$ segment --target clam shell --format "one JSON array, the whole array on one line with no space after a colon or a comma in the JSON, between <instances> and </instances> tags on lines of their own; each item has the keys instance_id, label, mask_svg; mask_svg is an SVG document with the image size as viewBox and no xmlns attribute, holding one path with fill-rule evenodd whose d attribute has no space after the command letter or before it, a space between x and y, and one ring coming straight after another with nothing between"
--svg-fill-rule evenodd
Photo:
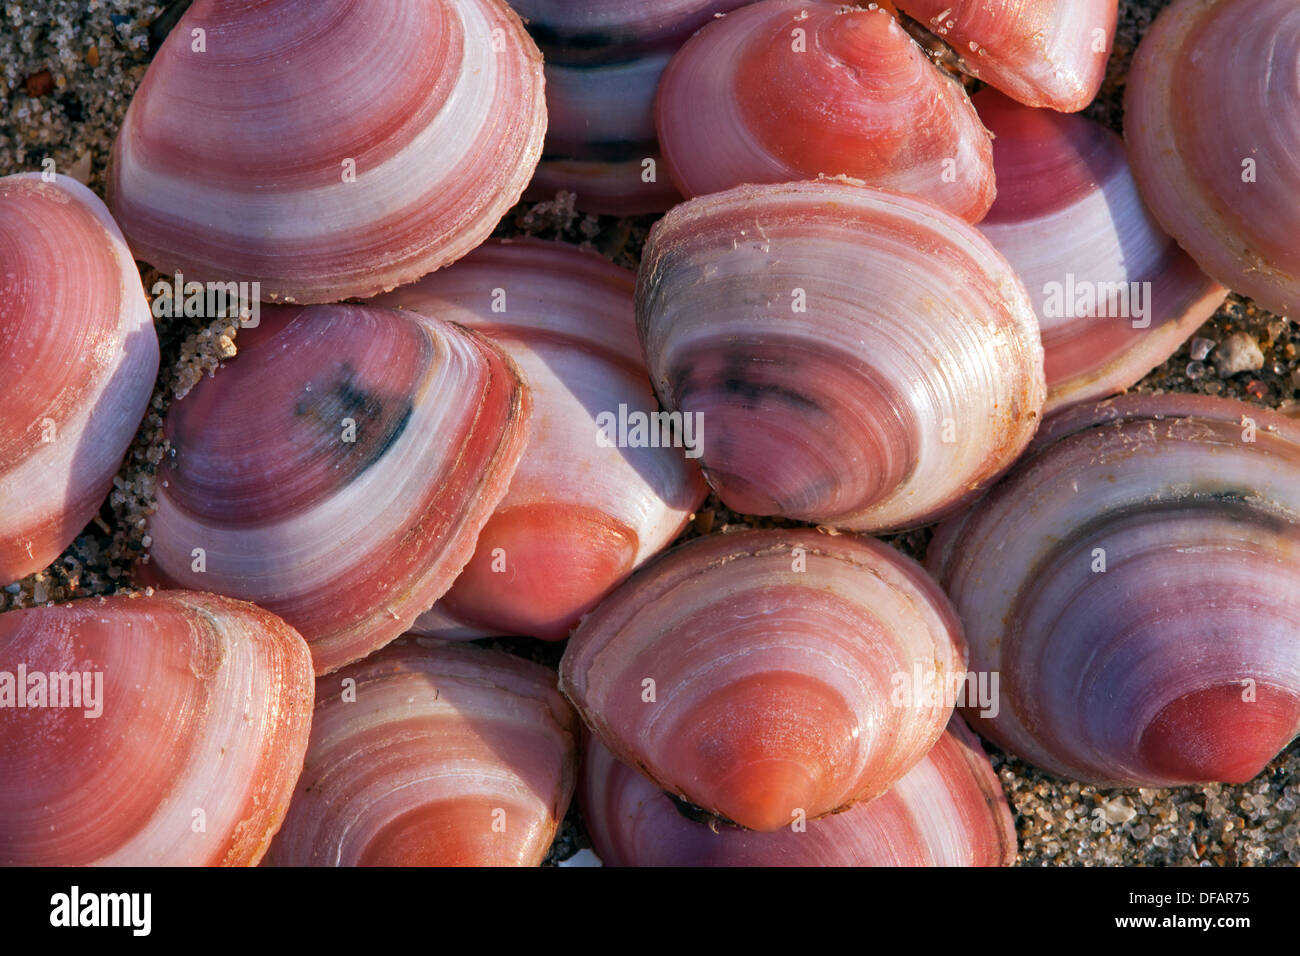
<instances>
[{"instance_id":1,"label":"clam shell","mask_svg":"<svg viewBox=\"0 0 1300 956\"><path fill-rule=\"evenodd\" d=\"M252 605L209 594L164 591L150 596L110 597L0 614L0 865L102 866L253 865L260 860L285 814L306 753L313 698L311 658L304 640L280 619ZM16 703L16 679L21 667L26 678L24 704ZM41 706L33 704L37 685L46 687Z\"/></svg>"},{"instance_id":2,"label":"clam shell","mask_svg":"<svg viewBox=\"0 0 1300 956\"><path fill-rule=\"evenodd\" d=\"M560 685L591 729L613 753L672 793L752 830L775 831L803 813L809 821L882 794L922 759L939 738L951 713L951 699L899 691L915 674L938 685L964 668L961 628L947 600L919 565L875 540L792 529L707 536L673 550L633 576L586 617L570 639L560 666Z\"/></svg>"},{"instance_id":3,"label":"clam shell","mask_svg":"<svg viewBox=\"0 0 1300 956\"><path fill-rule=\"evenodd\" d=\"M1081 110L1094 99L1104 78L1117 24L1118 0L896 0L897 6L947 42L960 55L962 68L1026 105L1070 112Z\"/></svg>"},{"instance_id":4,"label":"clam shell","mask_svg":"<svg viewBox=\"0 0 1300 956\"><path fill-rule=\"evenodd\" d=\"M1003 747L1062 777L1105 785L1159 787L1211 781L1242 782L1256 776L1300 728L1300 424L1276 413L1234 401L1187 395L1134 395L1074 408L1048 419L1033 451L969 513L940 527L927 558L967 625L972 670L1002 673L1000 711L986 718L965 712L973 727Z\"/></svg>"},{"instance_id":5,"label":"clam shell","mask_svg":"<svg viewBox=\"0 0 1300 956\"><path fill-rule=\"evenodd\" d=\"M718 14L745 4L749 0L656 0L652 4L636 0L586 0L576 3L571 0L510 0L510 5L521 15L549 62L583 63L629 61L648 50L661 49L679 44Z\"/></svg>"},{"instance_id":6,"label":"clam shell","mask_svg":"<svg viewBox=\"0 0 1300 956\"><path fill-rule=\"evenodd\" d=\"M319 679L310 744L301 781L267 861L275 865L488 866L536 866L542 861L567 810L576 774L576 717L554 687L554 673L539 665L500 652L434 642L399 641L335 674Z\"/></svg>"},{"instance_id":7,"label":"clam shell","mask_svg":"<svg viewBox=\"0 0 1300 956\"><path fill-rule=\"evenodd\" d=\"M1018 271L1032 297L1043 335L1049 412L1064 405L1104 397L1136 384L1145 374L1168 359L1222 303L1228 291L1208 277L1157 224L1140 199L1120 137L1084 117L1027 108L988 88L972 98L984 123L995 134L994 154L999 196L979 228Z\"/></svg>"},{"instance_id":8,"label":"clam shell","mask_svg":"<svg viewBox=\"0 0 1300 956\"><path fill-rule=\"evenodd\" d=\"M476 634L518 633L560 640L603 595L674 539L706 496L706 486L686 447L619 447L615 423L621 413L650 419L658 410L637 341L633 296L635 276L590 253L555 243L513 242L487 244L454 266L379 299L378 304L405 308L470 327L488 337L519 365L532 395L531 439L505 497L479 536L477 552L440 604L440 609L460 621L477 625ZM443 625L431 619L416 626L442 636Z\"/></svg>"},{"instance_id":9,"label":"clam shell","mask_svg":"<svg viewBox=\"0 0 1300 956\"><path fill-rule=\"evenodd\" d=\"M1295 198L1300 189L1300 140L1295 76L1300 69L1300 7L1288 0L1181 0L1166 8L1143 38L1133 62L1125 93L1125 134L1134 174L1152 213L1209 275L1274 312L1291 313L1300 307L1300 209Z\"/></svg>"},{"instance_id":10,"label":"clam shell","mask_svg":"<svg viewBox=\"0 0 1300 956\"><path fill-rule=\"evenodd\" d=\"M776 514L860 531L922 525L955 505L1008 466L1026 445L1038 423L1045 393L1040 335L1029 296L1007 261L975 229L927 202L846 182L819 182L738 189L688 202L670 212L652 231L642 263L637 292L638 324L653 382L666 408L699 417L705 475L728 507L745 514Z\"/></svg>"},{"instance_id":11,"label":"clam shell","mask_svg":"<svg viewBox=\"0 0 1300 956\"><path fill-rule=\"evenodd\" d=\"M159 348L147 299L126 243L103 203L77 181L59 175L47 183L40 174L20 174L0 179L0 399L0 584L12 581L49 565L96 514L148 405L158 368Z\"/></svg>"},{"instance_id":12,"label":"clam shell","mask_svg":"<svg viewBox=\"0 0 1300 956\"><path fill-rule=\"evenodd\" d=\"M958 717L925 757L882 796L796 829L792 826L769 834L694 821L680 812L673 800L632 769L617 761L596 738L588 739L580 787L583 818L597 854L607 866L1005 866L1013 862L1017 851L1014 821L994 771L979 743Z\"/></svg>"},{"instance_id":13,"label":"clam shell","mask_svg":"<svg viewBox=\"0 0 1300 956\"><path fill-rule=\"evenodd\" d=\"M514 13L498 0L434 0L395 4L381 16L364 0L267 0L254 4L196 0L162 46L132 102L114 147L108 200L136 256L163 270L205 280L260 282L263 299L314 304L376 294L417 278L460 257L482 242L521 194L540 157L546 122L541 56Z\"/></svg>"},{"instance_id":14,"label":"clam shell","mask_svg":"<svg viewBox=\"0 0 1300 956\"><path fill-rule=\"evenodd\" d=\"M535 200L551 199L561 190L574 192L576 207L595 214L638 215L665 211L683 199L664 167L653 116L654 96L670 54L647 54L629 62L570 66L547 62L548 136L542 160L525 196Z\"/></svg>"},{"instance_id":15,"label":"clam shell","mask_svg":"<svg viewBox=\"0 0 1300 956\"><path fill-rule=\"evenodd\" d=\"M664 73L657 100L656 120L669 171L683 193L691 197L721 191L745 183L777 183L848 174L876 186L923 197L974 223L988 210L995 193L990 140L958 82L939 71L889 12L815 0L761 0L706 26L681 49Z\"/></svg>"},{"instance_id":16,"label":"clam shell","mask_svg":"<svg viewBox=\"0 0 1300 956\"><path fill-rule=\"evenodd\" d=\"M483 338L440 320L388 309L343 305L263 308L259 327L241 331L239 356L171 407L163 430L172 450L158 470L157 511L148 521L152 543L145 581L208 589L255 602L287 619L309 640L318 674L328 672L375 650L399 635L444 593L472 555L477 536L505 492L525 445L528 396L513 364Z\"/></svg>"},{"instance_id":17,"label":"clam shell","mask_svg":"<svg viewBox=\"0 0 1300 956\"><path fill-rule=\"evenodd\" d=\"M654 123L653 104L660 77L670 57L689 35L716 15L741 5L748 0L672 0L650 4L620 0L599 0L578 4L563 0L511 0L544 54L547 91L548 129L543 159L528 190L527 198L550 199L561 189L575 192L577 208L594 213L632 215L665 211L682 199L663 167Z\"/></svg>"}]
</instances>

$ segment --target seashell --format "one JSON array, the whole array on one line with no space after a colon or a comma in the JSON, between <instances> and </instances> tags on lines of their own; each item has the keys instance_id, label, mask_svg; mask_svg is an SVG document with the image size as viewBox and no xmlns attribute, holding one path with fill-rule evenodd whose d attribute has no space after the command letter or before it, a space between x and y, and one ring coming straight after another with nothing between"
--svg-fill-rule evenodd
<instances>
[{"instance_id":1,"label":"seashell","mask_svg":"<svg viewBox=\"0 0 1300 956\"><path fill-rule=\"evenodd\" d=\"M147 299L126 243L103 203L80 183L59 175L48 182L35 173L0 177L0 406L5 411L0 434L0 584L16 580L50 564L96 514L148 406L159 364L159 347Z\"/></svg>"},{"instance_id":2,"label":"seashell","mask_svg":"<svg viewBox=\"0 0 1300 956\"><path fill-rule=\"evenodd\" d=\"M1010 265L978 231L927 202L842 181L741 188L681 204L656 225L647 244L638 283L638 324L653 382L666 408L700 417L704 427L703 460L706 477L728 507L745 514L775 514L857 530L878 530L925 524L1006 468L1026 445L1037 424L1045 393L1040 336L1031 301Z\"/></svg>"},{"instance_id":3,"label":"seashell","mask_svg":"<svg viewBox=\"0 0 1300 956\"><path fill-rule=\"evenodd\" d=\"M653 4L631 0L585 0L581 4L568 0L510 0L510 5L524 20L529 31L547 58L574 63L595 63L631 60L648 49L662 49L678 44L716 16L745 4L748 0L657 0Z\"/></svg>"},{"instance_id":4,"label":"seashell","mask_svg":"<svg viewBox=\"0 0 1300 956\"><path fill-rule=\"evenodd\" d=\"M634 275L593 254L555 243L522 242L485 245L456 265L379 299L378 304L406 308L472 328L490 338L520 366L533 396L532 439L497 511L480 533L476 553L439 606L454 619L477 625L474 635L518 633L560 641L606 592L677 537L707 492L689 448L660 447L656 429L656 447L619 447L616 421L640 416L651 422L658 408L641 356L634 316ZM430 618L415 627L441 630L446 624Z\"/></svg>"},{"instance_id":5,"label":"seashell","mask_svg":"<svg viewBox=\"0 0 1300 956\"><path fill-rule=\"evenodd\" d=\"M560 665L560 685L591 730L624 762L638 768L663 788L749 829L772 831L803 815L810 820L880 795L917 764L938 740L951 713L951 699L899 691L915 677L936 687L965 667L960 624L946 599L919 565L877 541L851 536L828 536L800 528L707 536L693 540L649 564L603 601L573 632Z\"/></svg>"},{"instance_id":6,"label":"seashell","mask_svg":"<svg viewBox=\"0 0 1300 956\"><path fill-rule=\"evenodd\" d=\"M571 798L576 774L576 716L554 687L553 671L501 652L435 642L398 641L368 658L317 682L317 702L305 767L284 824L267 859L275 865L488 866L536 866L544 859Z\"/></svg>"},{"instance_id":7,"label":"seashell","mask_svg":"<svg viewBox=\"0 0 1300 956\"><path fill-rule=\"evenodd\" d=\"M539 159L546 125L541 56L516 16L501 0L449 0L398 4L381 16L362 0L264 0L254 5L212 0L196 0L155 57L128 111L114 148L108 200L137 257L168 273L179 272L203 280L259 282L263 300L316 303L377 294L452 262L481 243L522 193Z\"/></svg>"},{"instance_id":8,"label":"seashell","mask_svg":"<svg viewBox=\"0 0 1300 956\"><path fill-rule=\"evenodd\" d=\"M1103 82L1117 24L1118 0L907 0L896 0L896 6L947 42L960 57L960 68L1026 105L1066 112L1080 111L1094 99Z\"/></svg>"},{"instance_id":9,"label":"seashell","mask_svg":"<svg viewBox=\"0 0 1300 956\"><path fill-rule=\"evenodd\" d=\"M524 446L529 402L517 368L481 337L436 319L366 306L264 307L259 327L240 331L238 357L171 407L163 430L172 450L158 470L157 511L148 521L152 545L144 580L163 585L199 587L253 601L284 617L308 639L318 673L330 672L389 643L444 593L472 555L476 537L505 493Z\"/></svg>"},{"instance_id":10,"label":"seashell","mask_svg":"<svg viewBox=\"0 0 1300 956\"><path fill-rule=\"evenodd\" d=\"M256 865L284 817L307 750L313 697L311 658L304 640L280 619L250 604L199 592L161 592L148 596L116 596L8 612L0 616L0 864L32 866L108 865L115 866Z\"/></svg>"},{"instance_id":11,"label":"seashell","mask_svg":"<svg viewBox=\"0 0 1300 956\"><path fill-rule=\"evenodd\" d=\"M1300 248L1295 241L1300 222L1295 196L1300 187L1300 139L1297 135L1295 77L1300 67L1300 8L1288 0L1183 0L1166 8L1145 35L1135 55L1125 93L1125 135L1135 178L1152 213L1209 275L1274 312L1291 313L1300 307Z\"/></svg>"},{"instance_id":12,"label":"seashell","mask_svg":"<svg viewBox=\"0 0 1300 956\"><path fill-rule=\"evenodd\" d=\"M714 827L686 816L672 799L612 755L596 738L588 738L579 790L584 822L600 859L608 866L1008 866L1015 860L1017 843L1013 818L989 760L960 718L954 718L932 750L887 792L866 804L857 804L842 813L770 833L759 833L725 825Z\"/></svg>"},{"instance_id":13,"label":"seashell","mask_svg":"<svg viewBox=\"0 0 1300 956\"><path fill-rule=\"evenodd\" d=\"M692 197L725 190L743 183L771 183L816 179L820 174L853 176L872 185L927 198L972 223L981 219L993 200L995 191L990 138L957 81L938 70L887 10L858 8L820 0L761 0L708 25L682 47L664 73L657 100L656 121L669 172L683 193Z\"/></svg>"},{"instance_id":14,"label":"seashell","mask_svg":"<svg viewBox=\"0 0 1300 956\"><path fill-rule=\"evenodd\" d=\"M662 167L652 106L661 75L672 54L687 37L715 15L739 6L748 0L674 0L650 4L608 0L575 4L567 0L510 0L544 53L548 126L544 155L526 197L547 200L560 190L574 191L578 208L595 213L631 215L665 211L682 198Z\"/></svg>"},{"instance_id":15,"label":"seashell","mask_svg":"<svg viewBox=\"0 0 1300 956\"><path fill-rule=\"evenodd\" d=\"M1141 201L1119 136L1084 117L1023 107L990 88L972 98L985 125L995 134L994 158L998 184L998 198L978 228L1018 271L1032 297L1042 331L1048 389L1047 411L1075 402L1105 397L1136 384L1145 374L1168 359L1222 303L1228 291L1207 277L1156 223Z\"/></svg>"},{"instance_id":16,"label":"seashell","mask_svg":"<svg viewBox=\"0 0 1300 956\"><path fill-rule=\"evenodd\" d=\"M654 93L671 54L659 53L629 62L597 65L563 65L547 62L548 137L541 162L524 198L547 201L561 191L574 192L576 208L590 213L624 216L664 212L683 198L664 169L653 117Z\"/></svg>"},{"instance_id":17,"label":"seashell","mask_svg":"<svg viewBox=\"0 0 1300 956\"><path fill-rule=\"evenodd\" d=\"M973 670L1000 672L1002 702L996 716L966 715L976 729L999 745L1060 776L1105 785L1160 787L1207 781L1242 782L1252 778L1300 729L1300 589L1300 423L1265 409L1206 396L1138 394L1072 408L1049 419L1030 454L969 513L941 526L927 557L966 623Z\"/></svg>"}]
</instances>

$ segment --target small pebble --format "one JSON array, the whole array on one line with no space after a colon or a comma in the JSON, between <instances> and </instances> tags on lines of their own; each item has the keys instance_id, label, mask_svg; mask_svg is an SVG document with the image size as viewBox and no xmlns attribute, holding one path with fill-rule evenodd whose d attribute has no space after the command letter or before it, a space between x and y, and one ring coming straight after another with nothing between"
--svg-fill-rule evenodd
<instances>
[{"instance_id":1,"label":"small pebble","mask_svg":"<svg viewBox=\"0 0 1300 956\"><path fill-rule=\"evenodd\" d=\"M1255 338L1244 332L1236 332L1229 336L1218 346L1215 364L1220 378L1228 378L1241 372L1260 370L1264 364L1264 356Z\"/></svg>"},{"instance_id":2,"label":"small pebble","mask_svg":"<svg viewBox=\"0 0 1300 956\"><path fill-rule=\"evenodd\" d=\"M1215 342L1211 339L1199 337L1195 337L1191 341L1189 349L1190 358L1195 361L1200 362L1204 360L1215 347Z\"/></svg>"},{"instance_id":3,"label":"small pebble","mask_svg":"<svg viewBox=\"0 0 1300 956\"><path fill-rule=\"evenodd\" d=\"M84 153L66 170L66 175L84 185L89 184L92 167L91 157L89 153Z\"/></svg>"},{"instance_id":4,"label":"small pebble","mask_svg":"<svg viewBox=\"0 0 1300 956\"><path fill-rule=\"evenodd\" d=\"M1131 820L1137 815L1137 811L1128 801L1121 798L1117 798L1102 804L1098 811L1103 815L1106 821L1111 824L1124 824Z\"/></svg>"},{"instance_id":5,"label":"small pebble","mask_svg":"<svg viewBox=\"0 0 1300 956\"><path fill-rule=\"evenodd\" d=\"M47 95L53 91L55 84L53 76L47 69L28 76L23 86L29 97L35 98Z\"/></svg>"}]
</instances>

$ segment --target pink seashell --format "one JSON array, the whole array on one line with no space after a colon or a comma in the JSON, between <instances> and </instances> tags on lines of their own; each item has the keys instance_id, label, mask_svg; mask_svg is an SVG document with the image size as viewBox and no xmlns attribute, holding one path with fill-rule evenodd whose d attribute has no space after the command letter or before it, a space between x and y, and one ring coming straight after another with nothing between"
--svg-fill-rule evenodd
<instances>
[{"instance_id":1,"label":"pink seashell","mask_svg":"<svg viewBox=\"0 0 1300 956\"><path fill-rule=\"evenodd\" d=\"M1290 0L1183 0L1166 7L1143 38L1133 62L1125 94L1125 134L1134 175L1153 214L1209 275L1269 310L1290 315L1300 309L1300 207L1295 200L1300 187L1300 143L1296 76L1300 69L1300 8Z\"/></svg>"},{"instance_id":2,"label":"pink seashell","mask_svg":"<svg viewBox=\"0 0 1300 956\"><path fill-rule=\"evenodd\" d=\"M313 697L311 658L304 640L280 619L252 605L209 594L164 591L150 596L118 596L0 614L0 865L101 866L256 865L282 822L307 749ZM7 685L6 677L26 677L26 686ZM45 687L41 705L34 703L37 688Z\"/></svg>"},{"instance_id":3,"label":"pink seashell","mask_svg":"<svg viewBox=\"0 0 1300 956\"><path fill-rule=\"evenodd\" d=\"M536 866L544 859L571 798L576 772L577 718L554 687L554 673L539 665L499 652L435 642L400 641L335 674L319 679L307 762L284 824L271 849L267 862L284 866Z\"/></svg>"},{"instance_id":4,"label":"pink seashell","mask_svg":"<svg viewBox=\"0 0 1300 956\"><path fill-rule=\"evenodd\" d=\"M872 539L791 529L715 535L693 540L649 564L598 605L572 635L560 665L560 685L591 729L619 758L686 800L750 829L773 831L804 815L809 821L879 795L898 781L930 751L950 717L952 700L898 695L899 680L918 672L936 682L965 668L960 623L936 585L916 563Z\"/></svg>"},{"instance_id":5,"label":"pink seashell","mask_svg":"<svg viewBox=\"0 0 1300 956\"><path fill-rule=\"evenodd\" d=\"M541 57L516 16L499 0L438 0L393 4L381 17L363 0L196 0L159 51L134 99L115 144L108 199L136 255L166 273L179 271L199 280L259 281L263 299L315 303L377 294L450 263L481 243L523 191L539 159L546 125Z\"/></svg>"},{"instance_id":6,"label":"pink seashell","mask_svg":"<svg viewBox=\"0 0 1300 956\"><path fill-rule=\"evenodd\" d=\"M1104 397L1136 384L1145 374L1168 359L1222 303L1228 291L1203 274L1197 266L1156 223L1141 201L1119 136L1085 118L1021 106L991 88L973 98L984 124L995 134L994 154L999 196L979 228L1018 271L1032 297L1043 335L1049 411L1070 403Z\"/></svg>"},{"instance_id":7,"label":"pink seashell","mask_svg":"<svg viewBox=\"0 0 1300 956\"><path fill-rule=\"evenodd\" d=\"M619 447L616 428L602 430L625 413L649 418L659 410L637 342L633 296L635 276L595 255L551 242L490 243L454 266L381 298L376 304L405 308L470 327L490 338L519 365L532 394L531 440L505 498L480 534L476 554L440 604L440 611L475 627L474 634L520 633L551 640L560 640L601 597L678 535L706 495L706 486L686 447ZM415 629L441 635L445 623L422 619Z\"/></svg>"},{"instance_id":8,"label":"pink seashell","mask_svg":"<svg viewBox=\"0 0 1300 956\"><path fill-rule=\"evenodd\" d=\"M308 638L318 674L365 656L395 638L446 591L473 553L476 537L505 492L524 447L529 400L514 364L481 337L439 320L382 308L342 306L264 307L259 327L241 331L239 356L172 406L163 431L173 450L158 471L158 509L148 523L153 542L145 579L175 586L198 586L256 602L282 616Z\"/></svg>"},{"instance_id":9,"label":"pink seashell","mask_svg":"<svg viewBox=\"0 0 1300 956\"><path fill-rule=\"evenodd\" d=\"M511 0L544 54L548 124L545 152L526 197L550 200L558 190L574 191L578 208L588 212L624 215L663 212L682 199L663 167L654 123L653 104L660 77L672 54L700 25L748 0L663 0L653 3L607 0L574 3L569 0Z\"/></svg>"},{"instance_id":10,"label":"pink seashell","mask_svg":"<svg viewBox=\"0 0 1300 956\"><path fill-rule=\"evenodd\" d=\"M666 408L702 418L704 473L726 505L744 514L779 515L856 530L894 529L923 524L950 510L1011 464L1036 429L1045 393L1040 335L1029 297L1009 264L977 230L928 202L844 182L825 182L737 188L679 205L654 227L646 247L638 283L638 324L652 380Z\"/></svg>"},{"instance_id":11,"label":"pink seashell","mask_svg":"<svg viewBox=\"0 0 1300 956\"><path fill-rule=\"evenodd\" d=\"M691 197L725 190L743 183L775 183L846 174L872 185L926 198L972 223L981 219L995 194L990 140L959 84L936 68L889 12L815 0L764 0L740 9L705 27L682 48L665 71L658 95L656 120L670 173L682 192Z\"/></svg>"},{"instance_id":12,"label":"pink seashell","mask_svg":"<svg viewBox=\"0 0 1300 956\"><path fill-rule=\"evenodd\" d=\"M1300 731L1300 575L1300 425L1283 415L1239 402L1202 396L1136 394L1066 410L1048 419L1029 454L967 514L941 526L926 557L961 613L970 644L972 670L1001 673L1002 703L996 715L966 714L973 727L1006 749L1062 777L1109 786L1161 787L1213 781L1240 783L1252 778Z\"/></svg>"},{"instance_id":13,"label":"pink seashell","mask_svg":"<svg viewBox=\"0 0 1300 956\"><path fill-rule=\"evenodd\" d=\"M127 246L103 203L81 184L62 175L47 183L35 173L0 178L0 404L5 414L0 433L0 584L12 581L49 565L97 513L148 405L158 368L159 348L147 299Z\"/></svg>"},{"instance_id":14,"label":"pink seashell","mask_svg":"<svg viewBox=\"0 0 1300 956\"><path fill-rule=\"evenodd\" d=\"M954 718L932 750L885 794L837 814L767 834L724 825L714 828L686 817L665 793L620 762L595 738L588 738L580 789L584 820L598 856L609 866L1007 866L1016 856L1016 835L1013 819L997 778L979 744L959 718Z\"/></svg>"},{"instance_id":15,"label":"pink seashell","mask_svg":"<svg viewBox=\"0 0 1300 956\"><path fill-rule=\"evenodd\" d=\"M961 68L1026 105L1070 112L1081 110L1093 100L1103 82L1117 24L1118 0L896 0L898 7L948 43L961 56Z\"/></svg>"},{"instance_id":16,"label":"pink seashell","mask_svg":"<svg viewBox=\"0 0 1300 956\"><path fill-rule=\"evenodd\" d=\"M510 0L510 4L523 18L547 58L573 63L599 63L617 60L627 61L649 49L661 49L681 42L718 15L745 4L749 0L656 0L650 3L634 0Z\"/></svg>"}]
</instances>

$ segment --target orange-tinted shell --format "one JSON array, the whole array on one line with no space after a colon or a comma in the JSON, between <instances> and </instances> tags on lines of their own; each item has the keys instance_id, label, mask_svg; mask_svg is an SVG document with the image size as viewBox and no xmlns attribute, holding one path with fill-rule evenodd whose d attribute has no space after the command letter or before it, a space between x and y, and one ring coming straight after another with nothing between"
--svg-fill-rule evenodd
<instances>
[{"instance_id":1,"label":"orange-tinted shell","mask_svg":"<svg viewBox=\"0 0 1300 956\"><path fill-rule=\"evenodd\" d=\"M176 591L140 596L88 599L61 606L16 610L0 615L0 865L107 866L250 865L258 863L283 819L306 752L313 700L312 661L305 641L282 620L250 604L210 594ZM33 704L38 686L46 687L41 705Z\"/></svg>"},{"instance_id":2,"label":"orange-tinted shell","mask_svg":"<svg viewBox=\"0 0 1300 956\"><path fill-rule=\"evenodd\" d=\"M311 738L301 783L268 860L276 865L535 866L543 860L569 803L575 781L577 720L555 688L555 673L529 661L472 646L404 640L319 681Z\"/></svg>"}]
</instances>

